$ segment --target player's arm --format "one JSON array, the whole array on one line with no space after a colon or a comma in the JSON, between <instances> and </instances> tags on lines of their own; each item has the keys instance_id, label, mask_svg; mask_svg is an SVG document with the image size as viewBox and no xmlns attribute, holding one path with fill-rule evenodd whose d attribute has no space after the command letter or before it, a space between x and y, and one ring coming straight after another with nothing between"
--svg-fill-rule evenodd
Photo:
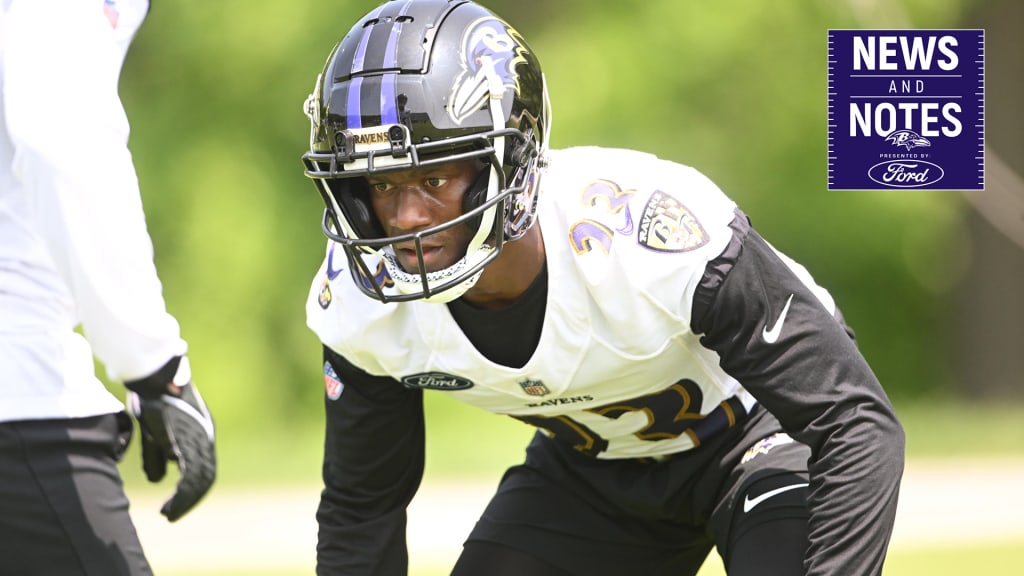
<instances>
[{"instance_id":1,"label":"player's arm","mask_svg":"<svg viewBox=\"0 0 1024 576\"><path fill-rule=\"evenodd\" d=\"M136 27L134 21L114 25L97 3L68 0L14 0L6 12L6 49L3 68L4 112L14 156L12 170L33 215L32 230L45 242L46 254L33 255L32 260L49 260L69 292L60 304L73 315L71 323L81 323L92 350L104 364L111 379L123 381L129 389L128 397L142 428L143 464L147 477L155 483L164 477L168 460L176 462L181 475L176 491L161 510L172 522L191 510L210 489L216 474L213 421L191 377L178 323L166 310L141 201L137 177L127 142L129 127L117 90L124 51Z\"/></svg>"},{"instance_id":2,"label":"player's arm","mask_svg":"<svg viewBox=\"0 0 1024 576\"><path fill-rule=\"evenodd\" d=\"M173 358L187 352L176 321L166 310L141 201L139 186L128 143L129 125L117 91L121 64L121 48L129 28L114 28L96 3L67 0L19 0L10 5L4 65L5 114L15 154L12 167L35 211L34 229L47 244L48 256L70 290L75 311L95 352L113 380L126 381L151 377Z\"/></svg>"},{"instance_id":3,"label":"player's arm","mask_svg":"<svg viewBox=\"0 0 1024 576\"><path fill-rule=\"evenodd\" d=\"M325 346L324 350L325 372L330 368L341 387L330 384L341 393L326 395L326 432L323 469L324 488L316 517L319 525L317 553L317 575L403 576L407 573L406 508L419 487L424 465L424 423L422 391L407 389L394 379L370 375Z\"/></svg>"},{"instance_id":4,"label":"player's arm","mask_svg":"<svg viewBox=\"0 0 1024 576\"><path fill-rule=\"evenodd\" d=\"M745 386L763 406L777 416L789 434L811 447L810 476L810 546L804 563L808 574L880 574L894 521L899 485L904 465L904 432L883 389L835 312L827 307L764 240L751 228L745 216L737 212L731 243L720 256L709 263L694 297L691 325L703 344L719 353L722 367Z\"/></svg>"}]
</instances>

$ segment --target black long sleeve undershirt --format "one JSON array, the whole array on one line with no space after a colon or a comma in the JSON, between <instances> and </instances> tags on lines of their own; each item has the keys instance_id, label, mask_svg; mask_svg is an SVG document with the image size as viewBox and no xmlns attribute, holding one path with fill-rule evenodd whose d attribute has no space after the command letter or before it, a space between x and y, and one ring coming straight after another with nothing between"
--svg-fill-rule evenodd
<instances>
[{"instance_id":1,"label":"black long sleeve undershirt","mask_svg":"<svg viewBox=\"0 0 1024 576\"><path fill-rule=\"evenodd\" d=\"M701 343L719 354L723 369L739 381L766 408L776 416L790 435L811 447L810 544L804 565L809 575L880 574L891 534L904 462L904 432L880 384L840 320L828 311L761 237L750 228L745 216L738 212L732 242L720 257L710 263L694 298L692 329L702 335ZM776 326L789 297L793 296L777 341L768 343L763 332Z\"/></svg>"},{"instance_id":2,"label":"black long sleeve undershirt","mask_svg":"<svg viewBox=\"0 0 1024 576\"><path fill-rule=\"evenodd\" d=\"M422 391L404 388L394 379L369 375L324 346L324 360L332 366L344 388L338 400L326 399L326 427L323 472L324 487L316 517L319 524L317 555L317 572L319 576L356 574L368 576L406 575L408 563L406 536L406 508L419 487L424 467L424 423Z\"/></svg>"}]
</instances>

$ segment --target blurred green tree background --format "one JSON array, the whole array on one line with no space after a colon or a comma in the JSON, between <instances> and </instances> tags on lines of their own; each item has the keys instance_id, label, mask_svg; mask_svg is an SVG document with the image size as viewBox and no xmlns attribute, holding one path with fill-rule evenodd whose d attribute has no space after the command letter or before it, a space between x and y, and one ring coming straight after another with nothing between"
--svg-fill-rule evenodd
<instances>
[{"instance_id":1,"label":"blurred green tree background","mask_svg":"<svg viewBox=\"0 0 1024 576\"><path fill-rule=\"evenodd\" d=\"M952 309L972 262L967 202L956 192L831 192L826 189L826 36L828 28L958 28L975 4L966 0L729 1L623 0L618 2L517 0L482 0L520 30L540 57L548 79L554 111L553 146L597 145L640 149L699 168L741 205L764 236L811 271L833 294L857 332L861 348L895 401L958 395ZM301 107L333 46L374 2L156 1L128 59L122 79L122 96L133 126L132 143L168 306L181 322L197 378L223 432L259 437L319 426L323 393L319 343L305 326L305 296L324 253L319 196L302 173L300 157L308 145L309 125Z\"/></svg>"}]
</instances>

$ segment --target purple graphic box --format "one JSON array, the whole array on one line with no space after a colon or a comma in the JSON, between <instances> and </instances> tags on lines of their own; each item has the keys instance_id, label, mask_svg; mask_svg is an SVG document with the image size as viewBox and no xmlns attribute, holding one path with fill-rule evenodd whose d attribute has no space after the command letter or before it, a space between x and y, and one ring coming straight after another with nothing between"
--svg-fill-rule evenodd
<instances>
[{"instance_id":1,"label":"purple graphic box","mask_svg":"<svg viewBox=\"0 0 1024 576\"><path fill-rule=\"evenodd\" d=\"M828 35L828 190L925 189L956 190L984 190L984 30L829 30Z\"/></svg>"}]
</instances>

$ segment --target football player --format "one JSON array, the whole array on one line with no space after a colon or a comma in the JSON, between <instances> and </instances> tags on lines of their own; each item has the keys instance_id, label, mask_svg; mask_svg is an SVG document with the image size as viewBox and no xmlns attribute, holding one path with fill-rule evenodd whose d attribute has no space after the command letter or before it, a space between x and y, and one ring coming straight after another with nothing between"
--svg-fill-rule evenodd
<instances>
[{"instance_id":1,"label":"football player","mask_svg":"<svg viewBox=\"0 0 1024 576\"><path fill-rule=\"evenodd\" d=\"M420 483L424 462L423 393L442 394L538 428L522 463L509 469L463 547L454 575L694 575L715 547L730 575L880 573L892 528L904 458L904 434L888 398L861 354L831 295L800 265L763 240L741 209L696 169L639 152L591 147L549 150L550 109L538 56L515 29L482 6L466 0L391 0L360 18L332 52L305 107L312 124L305 169L325 202L326 256L308 295L307 321L324 345L326 428L317 566L318 575L397 575L406 573L405 512Z\"/></svg>"},{"instance_id":2,"label":"football player","mask_svg":"<svg viewBox=\"0 0 1024 576\"><path fill-rule=\"evenodd\" d=\"M211 417L191 377L186 347L175 318L166 311L142 208L136 174L127 144L129 127L116 88L126 51L149 9L148 0L0 0L0 357L0 575L148 575L152 573L137 536L117 465L132 435L133 424L122 403L95 377L93 354L103 362L112 380L126 383L128 400L141 427L143 468L151 482L164 478L168 461L176 461L181 475L175 491L160 511L172 522L184 515L205 495L215 478L214 428Z\"/></svg>"}]
</instances>

